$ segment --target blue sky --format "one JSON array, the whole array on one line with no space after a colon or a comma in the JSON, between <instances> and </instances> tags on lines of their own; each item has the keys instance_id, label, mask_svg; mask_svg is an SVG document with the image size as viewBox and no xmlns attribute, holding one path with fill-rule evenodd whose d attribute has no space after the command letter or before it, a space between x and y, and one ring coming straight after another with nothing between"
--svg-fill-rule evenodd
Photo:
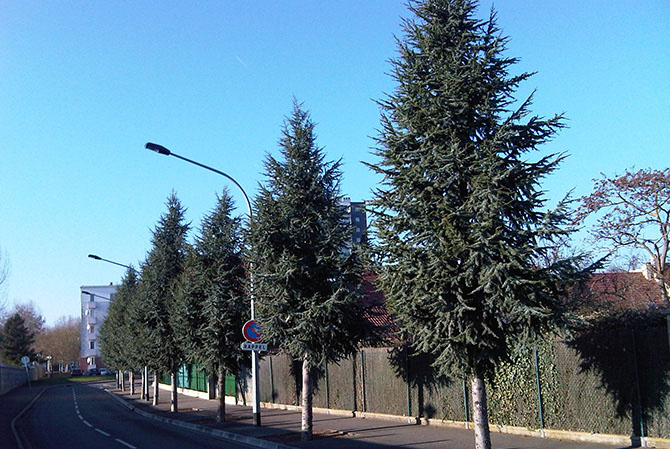
<instances>
[{"instance_id":1,"label":"blue sky","mask_svg":"<svg viewBox=\"0 0 670 449\"><path fill-rule=\"evenodd\" d=\"M334 1L121 1L115 2L6 0L0 11L0 246L11 262L11 272L3 294L8 303L34 301L51 325L61 315L79 315L79 286L118 283L124 269L85 257L91 253L136 266L149 249L151 232L172 189L176 191L196 229L226 182L222 177L142 149L146 141L158 142L180 154L221 169L236 178L252 197L261 178L264 155L276 152L281 126L295 96L312 114L319 142L330 159L343 158L342 192L355 200L367 199L378 180L359 161L375 162L369 151L380 120L376 100L394 88L387 60L395 56L394 35L400 35L400 16L408 16L404 4L396 0ZM622 172L627 166L662 168L670 166L670 2L666 0L625 1L507 0L496 3L501 29L511 37L508 54L522 59L514 70L539 72L519 89L519 98L537 89L533 111L544 116L565 111L569 125L541 153L568 151L570 158L543 184L551 201L574 189L577 196L588 193L596 176ZM483 1L479 12L486 16L492 2ZM241 206L241 197L229 186Z\"/></svg>"}]
</instances>

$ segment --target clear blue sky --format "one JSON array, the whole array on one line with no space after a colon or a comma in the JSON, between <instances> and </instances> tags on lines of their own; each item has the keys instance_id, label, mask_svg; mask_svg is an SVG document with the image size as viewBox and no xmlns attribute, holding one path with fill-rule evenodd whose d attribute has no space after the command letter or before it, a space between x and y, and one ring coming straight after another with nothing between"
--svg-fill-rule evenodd
<instances>
[{"instance_id":1,"label":"clear blue sky","mask_svg":"<svg viewBox=\"0 0 670 449\"><path fill-rule=\"evenodd\" d=\"M344 159L343 193L355 200L367 199L377 180L359 161L374 161L369 150L379 124L379 111L374 101L393 89L387 60L395 55L394 35L400 34L400 17L408 15L403 2L394 0L318 1L118 1L114 2L5 0L0 11L0 246L11 262L11 272L4 294L9 304L33 300L51 325L61 315L79 315L79 286L118 283L124 269L86 258L91 253L136 266L149 250L151 231L172 188L178 193L195 228L215 202L215 195L226 183L222 177L142 149L146 141L158 142L178 153L228 172L253 195L261 178L263 155L276 151L283 117L291 110L292 95L305 104L317 126L318 141L331 159ZM545 184L548 197L555 200L574 187L577 196L588 193L598 173L616 174L631 166L662 168L670 166L670 2L666 0L535 0L498 1L499 25L510 38L509 55L522 58L515 70L539 72L518 92L520 97L537 88L534 111L542 116L565 111L570 126L542 151L568 151L571 156ZM486 15L492 2L482 2L479 13Z\"/></svg>"}]
</instances>

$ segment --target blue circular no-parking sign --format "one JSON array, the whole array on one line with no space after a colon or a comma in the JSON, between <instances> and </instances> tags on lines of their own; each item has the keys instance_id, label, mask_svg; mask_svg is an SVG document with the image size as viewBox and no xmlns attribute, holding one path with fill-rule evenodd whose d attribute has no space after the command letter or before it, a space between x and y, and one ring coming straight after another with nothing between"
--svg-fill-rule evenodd
<instances>
[{"instance_id":1,"label":"blue circular no-parking sign","mask_svg":"<svg viewBox=\"0 0 670 449\"><path fill-rule=\"evenodd\" d=\"M250 342L255 342L259 341L262 337L262 332L260 324L254 320L249 320L243 325L242 332L245 339Z\"/></svg>"}]
</instances>

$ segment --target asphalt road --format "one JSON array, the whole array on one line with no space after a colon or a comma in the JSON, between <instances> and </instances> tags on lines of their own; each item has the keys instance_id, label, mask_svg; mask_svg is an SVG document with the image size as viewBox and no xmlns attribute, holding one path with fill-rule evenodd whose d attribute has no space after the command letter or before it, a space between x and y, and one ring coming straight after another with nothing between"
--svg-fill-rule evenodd
<instances>
[{"instance_id":1,"label":"asphalt road","mask_svg":"<svg viewBox=\"0 0 670 449\"><path fill-rule=\"evenodd\" d=\"M95 449L112 448L116 449L133 448L140 449L159 448L164 449L215 448L231 449L245 447L237 442L230 442L144 418L121 406L100 389L84 385L77 385L48 389L36 402L19 424L19 429L25 439L27 448L38 449L58 448Z\"/></svg>"}]
</instances>

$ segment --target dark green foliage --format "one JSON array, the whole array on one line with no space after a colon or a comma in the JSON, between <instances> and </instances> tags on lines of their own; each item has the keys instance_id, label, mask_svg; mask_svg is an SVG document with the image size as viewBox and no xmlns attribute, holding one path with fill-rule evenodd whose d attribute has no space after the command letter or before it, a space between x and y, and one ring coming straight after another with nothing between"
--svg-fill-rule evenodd
<instances>
[{"instance_id":1,"label":"dark green foliage","mask_svg":"<svg viewBox=\"0 0 670 449\"><path fill-rule=\"evenodd\" d=\"M474 18L475 2L468 0L434 0L412 2L410 8L417 18L404 23L405 37L398 42L399 57L392 61L392 73L399 86L380 105L382 109L381 128L376 154L381 160L373 169L383 176L382 187L376 191L373 203L381 263L380 284L402 330L407 332L417 350L434 354L436 367L444 374L460 371L481 376L492 374L496 365L509 357L512 342L551 330L563 315L561 300L568 285L587 274L577 269L578 258L556 261L543 268L538 265L568 231L561 227L568 222L567 200L560 203L554 211L544 212L544 198L538 181L556 169L563 156L550 155L530 163L528 154L550 138L564 125L561 115L546 119L528 115L532 95L513 110L515 89L531 74L509 75L508 70L517 60L503 55L507 38L501 36L493 11L487 21Z\"/></svg>"},{"instance_id":2,"label":"dark green foliage","mask_svg":"<svg viewBox=\"0 0 670 449\"><path fill-rule=\"evenodd\" d=\"M170 318L175 312L175 295L178 281L183 272L188 245L185 238L190 225L184 222L184 210L173 191L166 204L168 209L160 219L153 233L152 246L142 267L142 287L143 309L138 313L139 325L144 327L143 333L146 337L145 358L151 368L172 372L176 372L183 358Z\"/></svg>"},{"instance_id":3,"label":"dark green foliage","mask_svg":"<svg viewBox=\"0 0 670 449\"><path fill-rule=\"evenodd\" d=\"M127 271L116 293L115 298L110 305L105 319L101 325L99 335L102 355L107 365L113 368L123 370L136 368L140 366L136 354L142 342L135 339L133 335L132 330L135 325L130 314L130 305L139 298L139 282L136 271L131 267Z\"/></svg>"},{"instance_id":4,"label":"dark green foliage","mask_svg":"<svg viewBox=\"0 0 670 449\"><path fill-rule=\"evenodd\" d=\"M344 252L350 240L339 199L340 162L325 162L323 151L317 147L313 133L314 125L306 112L295 103L292 115L286 120L280 144L281 162L268 154L265 166L267 180L255 201L256 215L251 224L250 238L258 316L268 341L296 359L308 361L311 366L322 366L325 361L336 361L355 351L363 333L363 322L357 300L359 294L361 270L355 254L349 256Z\"/></svg>"},{"instance_id":5,"label":"dark green foliage","mask_svg":"<svg viewBox=\"0 0 670 449\"><path fill-rule=\"evenodd\" d=\"M7 319L3 327L2 332L3 339L0 342L0 357L7 363L19 365L22 357L27 356L32 359L35 355L33 348L34 336L27 328L24 320L19 313L15 313Z\"/></svg>"},{"instance_id":6,"label":"dark green foliage","mask_svg":"<svg viewBox=\"0 0 670 449\"><path fill-rule=\"evenodd\" d=\"M239 345L244 341L241 331L242 326L249 316L249 300L245 290L246 278L242 258L242 237L239 218L232 218L233 200L225 190L218 200L217 206L202 222L201 234L188 256L182 284L177 296L177 312L174 317L173 323L186 357L189 361L204 365L210 373L218 373L220 366L228 373L238 373L245 356Z\"/></svg>"}]
</instances>

